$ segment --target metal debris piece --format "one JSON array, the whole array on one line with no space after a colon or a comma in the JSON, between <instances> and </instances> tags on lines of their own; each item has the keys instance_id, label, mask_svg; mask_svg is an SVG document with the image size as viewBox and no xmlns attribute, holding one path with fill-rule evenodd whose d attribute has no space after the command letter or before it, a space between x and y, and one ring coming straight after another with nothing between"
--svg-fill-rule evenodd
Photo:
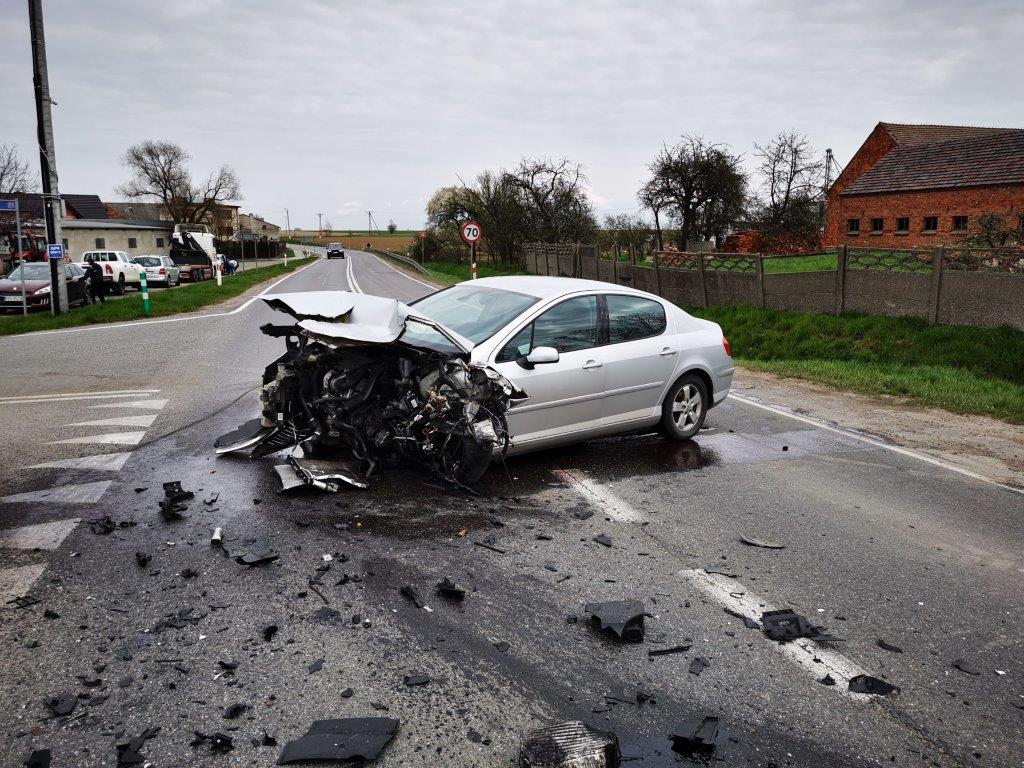
<instances>
[{"instance_id":1,"label":"metal debris piece","mask_svg":"<svg viewBox=\"0 0 1024 768\"><path fill-rule=\"evenodd\" d=\"M898 687L878 678L868 675L858 675L850 679L848 687L850 692L857 693L879 695L887 695L895 691L899 691Z\"/></svg>"},{"instance_id":2,"label":"metal debris piece","mask_svg":"<svg viewBox=\"0 0 1024 768\"><path fill-rule=\"evenodd\" d=\"M113 519L108 514L101 517L93 519L88 521L89 528L93 534L104 535L111 533L116 529L117 525Z\"/></svg>"},{"instance_id":3,"label":"metal debris piece","mask_svg":"<svg viewBox=\"0 0 1024 768\"><path fill-rule=\"evenodd\" d=\"M367 761L374 761L396 734L399 724L399 719L381 717L350 718L315 721L305 735L287 743L277 761L277 765L318 760L333 760L338 761L360 759Z\"/></svg>"},{"instance_id":4,"label":"metal debris piece","mask_svg":"<svg viewBox=\"0 0 1024 768\"><path fill-rule=\"evenodd\" d=\"M755 547L773 549L785 549L786 545L780 542L773 541L745 535L741 535L739 540L743 543Z\"/></svg>"},{"instance_id":5,"label":"metal debris piece","mask_svg":"<svg viewBox=\"0 0 1024 768\"><path fill-rule=\"evenodd\" d=\"M617 768L620 763L620 754L617 736L612 733L599 731L580 721L568 721L532 730L525 735L520 749L519 762L520 768Z\"/></svg>"},{"instance_id":6,"label":"metal debris piece","mask_svg":"<svg viewBox=\"0 0 1024 768\"><path fill-rule=\"evenodd\" d=\"M981 674L981 670L972 665L964 659L956 659L951 664L951 666L965 673L973 676L977 676Z\"/></svg>"},{"instance_id":7,"label":"metal debris piece","mask_svg":"<svg viewBox=\"0 0 1024 768\"><path fill-rule=\"evenodd\" d=\"M50 768L52 759L52 754L50 749L38 749L33 751L30 755L24 762L25 768Z\"/></svg>"},{"instance_id":8,"label":"metal debris piece","mask_svg":"<svg viewBox=\"0 0 1024 768\"><path fill-rule=\"evenodd\" d=\"M211 541L210 542L211 546L214 546L223 548L223 532L221 527L216 527L211 537Z\"/></svg>"},{"instance_id":9,"label":"metal debris piece","mask_svg":"<svg viewBox=\"0 0 1024 768\"><path fill-rule=\"evenodd\" d=\"M877 639L876 644L881 648L894 653L903 654L903 649L887 642L883 639Z\"/></svg>"},{"instance_id":10,"label":"metal debris piece","mask_svg":"<svg viewBox=\"0 0 1024 768\"><path fill-rule=\"evenodd\" d=\"M638 600L618 600L614 601L587 603L583 609L591 615L593 624L599 628L602 632L611 634L621 640L627 642L642 642L645 629L644 622L645 608L643 602Z\"/></svg>"},{"instance_id":11,"label":"metal debris piece","mask_svg":"<svg viewBox=\"0 0 1024 768\"><path fill-rule=\"evenodd\" d=\"M274 469L277 473L282 486L279 492L286 493L306 486L305 480L301 477L296 469L289 463L275 465Z\"/></svg>"},{"instance_id":12,"label":"metal debris piece","mask_svg":"<svg viewBox=\"0 0 1024 768\"><path fill-rule=\"evenodd\" d=\"M717 744L719 736L719 718L715 716L703 716L705 717L686 719L670 736L673 752L685 755L692 755L696 753L707 753L713 751Z\"/></svg>"},{"instance_id":13,"label":"metal debris piece","mask_svg":"<svg viewBox=\"0 0 1024 768\"><path fill-rule=\"evenodd\" d=\"M444 597L455 600L463 600L467 591L453 582L450 577L446 576L442 581L437 584L437 592Z\"/></svg>"},{"instance_id":14,"label":"metal debris piece","mask_svg":"<svg viewBox=\"0 0 1024 768\"><path fill-rule=\"evenodd\" d=\"M403 677L403 681L406 686L415 686L424 685L430 682L430 678L428 674L424 673L411 673Z\"/></svg>"},{"instance_id":15,"label":"metal debris piece","mask_svg":"<svg viewBox=\"0 0 1024 768\"><path fill-rule=\"evenodd\" d=\"M239 661L230 661L218 660L218 666L224 671L228 672L232 672L236 670L239 665Z\"/></svg>"},{"instance_id":16,"label":"metal debris piece","mask_svg":"<svg viewBox=\"0 0 1024 768\"><path fill-rule=\"evenodd\" d=\"M702 673L704 669L710 666L709 660L705 657L695 657L690 664L688 670L693 675L698 676Z\"/></svg>"},{"instance_id":17,"label":"metal debris piece","mask_svg":"<svg viewBox=\"0 0 1024 768\"><path fill-rule=\"evenodd\" d=\"M608 535L604 534L599 534L593 538L593 542L594 541L607 547L612 547L612 540Z\"/></svg>"},{"instance_id":18,"label":"metal debris piece","mask_svg":"<svg viewBox=\"0 0 1024 768\"><path fill-rule=\"evenodd\" d=\"M789 609L781 609L762 613L761 621L764 633L771 639L780 642L785 642L799 638L824 638L823 627L813 625L804 617Z\"/></svg>"},{"instance_id":19,"label":"metal debris piece","mask_svg":"<svg viewBox=\"0 0 1024 768\"><path fill-rule=\"evenodd\" d=\"M692 643L686 643L664 648L652 649L648 651L648 656L652 658L655 657L673 654L686 652L692 647Z\"/></svg>"},{"instance_id":20,"label":"metal debris piece","mask_svg":"<svg viewBox=\"0 0 1024 768\"><path fill-rule=\"evenodd\" d=\"M64 692L45 700L45 705L50 709L54 716L64 716L70 714L75 708L77 701L77 697L73 694Z\"/></svg>"}]
</instances>

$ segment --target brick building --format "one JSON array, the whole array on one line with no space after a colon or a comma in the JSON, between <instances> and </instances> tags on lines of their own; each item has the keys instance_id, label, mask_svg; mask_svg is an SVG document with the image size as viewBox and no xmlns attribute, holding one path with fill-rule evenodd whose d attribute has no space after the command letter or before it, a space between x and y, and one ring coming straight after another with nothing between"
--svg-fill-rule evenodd
<instances>
[{"instance_id":1,"label":"brick building","mask_svg":"<svg viewBox=\"0 0 1024 768\"><path fill-rule=\"evenodd\" d=\"M891 248L930 247L964 241L981 214L1000 214L1009 225L1024 227L1024 129L878 123L828 192L827 221L822 242L829 247L840 245Z\"/></svg>"}]
</instances>

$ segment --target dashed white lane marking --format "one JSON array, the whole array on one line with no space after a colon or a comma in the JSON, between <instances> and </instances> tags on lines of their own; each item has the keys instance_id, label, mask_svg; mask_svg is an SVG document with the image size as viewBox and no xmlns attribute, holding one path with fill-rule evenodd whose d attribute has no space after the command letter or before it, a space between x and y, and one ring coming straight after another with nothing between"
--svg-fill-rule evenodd
<instances>
[{"instance_id":1,"label":"dashed white lane marking","mask_svg":"<svg viewBox=\"0 0 1024 768\"><path fill-rule=\"evenodd\" d=\"M47 489L16 494L0 497L0 503L49 503L72 504L89 504L97 502L111 484L113 480L106 480L87 483L59 486Z\"/></svg>"},{"instance_id":2,"label":"dashed white lane marking","mask_svg":"<svg viewBox=\"0 0 1024 768\"><path fill-rule=\"evenodd\" d=\"M157 415L158 414L140 414L136 415L129 415L89 421L71 423L64 426L125 426L146 427L151 426Z\"/></svg>"},{"instance_id":3,"label":"dashed white lane marking","mask_svg":"<svg viewBox=\"0 0 1024 768\"><path fill-rule=\"evenodd\" d=\"M5 602L13 600L26 594L45 569L45 564L40 563L4 569L0 570L0 598Z\"/></svg>"},{"instance_id":4,"label":"dashed white lane marking","mask_svg":"<svg viewBox=\"0 0 1024 768\"><path fill-rule=\"evenodd\" d=\"M980 474L934 457L863 435L857 432L830 425L816 419L811 418L780 408L766 404L745 396L730 392L728 397L737 401L814 426L820 429L849 437L874 447L916 459L1013 492L1024 496L1024 489L1017 488L1004 484Z\"/></svg>"},{"instance_id":5,"label":"dashed white lane marking","mask_svg":"<svg viewBox=\"0 0 1024 768\"><path fill-rule=\"evenodd\" d=\"M22 469L62 468L95 470L100 471L116 471L121 470L132 453L129 452L100 454L78 458L56 460L27 466Z\"/></svg>"},{"instance_id":6,"label":"dashed white lane marking","mask_svg":"<svg viewBox=\"0 0 1024 768\"><path fill-rule=\"evenodd\" d=\"M63 541L74 529L81 522L81 518L70 518L5 530L0 530L0 547L10 549L20 549L25 550L38 549L52 551L57 549Z\"/></svg>"},{"instance_id":7,"label":"dashed white lane marking","mask_svg":"<svg viewBox=\"0 0 1024 768\"><path fill-rule=\"evenodd\" d=\"M16 396L0 398L0 405L10 405L61 402L106 399L112 399L128 397L142 397L157 393L161 390L128 390L126 391L116 391L85 393L62 393L46 395L28 396Z\"/></svg>"},{"instance_id":8,"label":"dashed white lane marking","mask_svg":"<svg viewBox=\"0 0 1024 768\"><path fill-rule=\"evenodd\" d=\"M829 673L836 682L831 690L859 701L869 701L870 695L849 692L849 680L858 675L868 674L862 668L838 652L805 638L801 638L783 643L765 639L767 643L817 681ZM717 574L709 574L702 570L683 570L678 573L721 606L759 622L763 611L776 610L771 604L747 590L745 586L736 580Z\"/></svg>"},{"instance_id":9,"label":"dashed white lane marking","mask_svg":"<svg viewBox=\"0 0 1024 768\"><path fill-rule=\"evenodd\" d=\"M91 408L123 408L146 409L162 409L167 403L168 399L150 399L127 402L109 403L105 403L89 406Z\"/></svg>"},{"instance_id":10,"label":"dashed white lane marking","mask_svg":"<svg viewBox=\"0 0 1024 768\"><path fill-rule=\"evenodd\" d=\"M52 441L48 444L52 445L61 444L103 444L126 445L137 445L142 439L145 433L144 431L132 431L134 432L113 433L109 433Z\"/></svg>"},{"instance_id":11,"label":"dashed white lane marking","mask_svg":"<svg viewBox=\"0 0 1024 768\"><path fill-rule=\"evenodd\" d=\"M551 473L567 484L588 500L600 506L606 515L616 520L627 522L633 522L643 519L641 515L611 490L605 486L597 484L584 475L571 472L567 470L555 470Z\"/></svg>"}]
</instances>

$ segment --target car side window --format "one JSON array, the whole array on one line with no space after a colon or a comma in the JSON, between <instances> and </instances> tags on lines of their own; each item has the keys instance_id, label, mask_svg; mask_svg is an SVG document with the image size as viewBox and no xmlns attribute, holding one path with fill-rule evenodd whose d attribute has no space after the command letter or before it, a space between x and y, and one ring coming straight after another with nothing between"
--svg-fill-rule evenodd
<instances>
[{"instance_id":1,"label":"car side window","mask_svg":"<svg viewBox=\"0 0 1024 768\"><path fill-rule=\"evenodd\" d=\"M518 332L501 350L495 359L496 362L507 362L516 360L528 354L531 350L533 327L533 323L530 323Z\"/></svg>"},{"instance_id":2,"label":"car side window","mask_svg":"<svg viewBox=\"0 0 1024 768\"><path fill-rule=\"evenodd\" d=\"M656 301L636 296L610 294L605 297L608 315L609 343L618 343L647 338L659 335L665 331L667 323L663 305Z\"/></svg>"},{"instance_id":3,"label":"car side window","mask_svg":"<svg viewBox=\"0 0 1024 768\"><path fill-rule=\"evenodd\" d=\"M597 296L581 296L564 301L540 315L534 322L532 349L543 347L554 347L559 353L564 353L592 348L597 345L598 321Z\"/></svg>"}]
</instances>

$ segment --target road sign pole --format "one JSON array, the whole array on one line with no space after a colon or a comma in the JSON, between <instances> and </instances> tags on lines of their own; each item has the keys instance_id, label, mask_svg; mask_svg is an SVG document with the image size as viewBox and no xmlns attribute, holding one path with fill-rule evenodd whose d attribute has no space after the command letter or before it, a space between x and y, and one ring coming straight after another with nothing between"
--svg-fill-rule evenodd
<instances>
[{"instance_id":1,"label":"road sign pole","mask_svg":"<svg viewBox=\"0 0 1024 768\"><path fill-rule=\"evenodd\" d=\"M151 313L151 304L148 289L147 275L144 269L140 272L140 290L143 302L143 309L145 317L149 317Z\"/></svg>"},{"instance_id":2,"label":"road sign pole","mask_svg":"<svg viewBox=\"0 0 1024 768\"><path fill-rule=\"evenodd\" d=\"M471 246L471 278L475 280L477 276L476 243L474 241Z\"/></svg>"}]
</instances>

